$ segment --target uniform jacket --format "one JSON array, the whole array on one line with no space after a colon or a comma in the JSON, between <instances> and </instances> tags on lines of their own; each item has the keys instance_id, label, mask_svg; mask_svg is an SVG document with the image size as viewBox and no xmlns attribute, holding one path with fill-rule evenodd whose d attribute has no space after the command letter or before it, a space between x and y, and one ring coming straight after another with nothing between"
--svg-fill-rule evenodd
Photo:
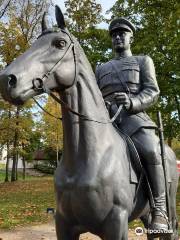
<instances>
[{"instance_id":1,"label":"uniform jacket","mask_svg":"<svg viewBox=\"0 0 180 240\"><path fill-rule=\"evenodd\" d=\"M98 85L102 93L105 102L109 102L110 104L108 108L111 118L113 114L114 115L118 107L114 99L113 93L118 92L125 92L129 95L131 102L131 108L128 110L123 109L120 115L116 121L120 129L129 135L131 135L135 132L141 127L152 128L156 127L155 123L149 118L145 111L157 101L159 94L159 88L156 79L155 70L153 62L151 58L147 56L131 56L118 59L114 59L104 64L97 67L96 72L96 77Z\"/></svg>"}]
</instances>

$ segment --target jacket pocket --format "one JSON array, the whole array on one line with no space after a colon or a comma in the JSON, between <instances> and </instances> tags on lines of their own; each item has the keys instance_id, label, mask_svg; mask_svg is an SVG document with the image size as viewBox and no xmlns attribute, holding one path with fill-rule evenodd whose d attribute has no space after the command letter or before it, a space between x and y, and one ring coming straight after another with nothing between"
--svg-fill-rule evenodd
<instances>
[{"instance_id":1,"label":"jacket pocket","mask_svg":"<svg viewBox=\"0 0 180 240\"><path fill-rule=\"evenodd\" d=\"M140 69L138 65L134 65L130 66L122 66L122 70L123 76L125 80L125 82L135 84L140 84Z\"/></svg>"}]
</instances>

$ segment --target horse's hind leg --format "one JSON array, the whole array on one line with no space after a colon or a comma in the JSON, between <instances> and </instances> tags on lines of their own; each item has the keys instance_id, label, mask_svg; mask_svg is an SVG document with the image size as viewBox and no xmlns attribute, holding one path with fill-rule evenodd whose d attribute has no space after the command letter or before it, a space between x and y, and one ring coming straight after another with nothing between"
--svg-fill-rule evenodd
<instances>
[{"instance_id":1,"label":"horse's hind leg","mask_svg":"<svg viewBox=\"0 0 180 240\"><path fill-rule=\"evenodd\" d=\"M104 223L103 228L103 240L128 240L128 215L127 211L123 210L122 210L118 207L114 207L107 217Z\"/></svg>"},{"instance_id":2,"label":"horse's hind leg","mask_svg":"<svg viewBox=\"0 0 180 240\"><path fill-rule=\"evenodd\" d=\"M151 222L151 216L148 212L147 214L141 217L140 218L143 223L145 228L148 229L149 225L149 222ZM147 235L147 240L151 240L160 239L158 238L154 238L153 236Z\"/></svg>"},{"instance_id":3,"label":"horse's hind leg","mask_svg":"<svg viewBox=\"0 0 180 240\"><path fill-rule=\"evenodd\" d=\"M57 240L77 240L77 238L74 239L72 236L72 233L71 228L61 215L57 212L56 213L55 220L56 226L56 230Z\"/></svg>"},{"instance_id":4,"label":"horse's hind leg","mask_svg":"<svg viewBox=\"0 0 180 240\"><path fill-rule=\"evenodd\" d=\"M147 213L147 214L140 217L140 219L142 222L145 228L148 229L149 228L149 224L151 221L151 214Z\"/></svg>"}]
</instances>

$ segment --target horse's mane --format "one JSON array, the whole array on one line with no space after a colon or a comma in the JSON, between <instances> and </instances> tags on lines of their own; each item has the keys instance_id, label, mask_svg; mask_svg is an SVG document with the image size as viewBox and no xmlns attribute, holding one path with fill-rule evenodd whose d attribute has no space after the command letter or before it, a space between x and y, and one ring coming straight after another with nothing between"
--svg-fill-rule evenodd
<instances>
[{"instance_id":1,"label":"horse's mane","mask_svg":"<svg viewBox=\"0 0 180 240\"><path fill-rule=\"evenodd\" d=\"M88 95L91 96L90 98L93 99L96 104L96 106L100 106L100 108L98 108L98 114L97 112L95 116L98 116L100 113L105 116L105 119L109 119L109 115L107 113L103 98L102 99L102 94L101 94L97 84L96 78L90 63L84 51L79 42L74 35L70 34L71 37L74 43L75 49L76 58L78 67L78 80L76 80L80 83L81 87L84 86L83 88L85 91L86 96L84 96L84 100L86 98L87 100ZM89 106L87 106L87 110L88 114L93 110L89 109L88 111ZM88 91L87 91L84 89L88 89ZM91 95L88 94L89 91Z\"/></svg>"},{"instance_id":2,"label":"horse's mane","mask_svg":"<svg viewBox=\"0 0 180 240\"><path fill-rule=\"evenodd\" d=\"M84 51L76 37L72 34L69 35L72 37L72 38L74 42L75 48L75 52L76 56L79 66L83 68L88 74L88 80L90 80L92 85L92 83L98 84L97 83L96 78L94 72L90 63ZM82 77L80 73L79 78L81 78Z\"/></svg>"}]
</instances>

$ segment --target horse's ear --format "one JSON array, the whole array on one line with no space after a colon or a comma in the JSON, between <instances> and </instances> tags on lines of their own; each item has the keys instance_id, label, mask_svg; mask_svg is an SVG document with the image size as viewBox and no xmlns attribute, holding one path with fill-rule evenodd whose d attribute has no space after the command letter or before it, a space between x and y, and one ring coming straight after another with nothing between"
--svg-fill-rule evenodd
<instances>
[{"instance_id":1,"label":"horse's ear","mask_svg":"<svg viewBox=\"0 0 180 240\"><path fill-rule=\"evenodd\" d=\"M60 7L56 5L55 8L55 12L57 24L60 29L65 29L66 26L65 23L64 17L60 8L58 8Z\"/></svg>"},{"instance_id":2,"label":"horse's ear","mask_svg":"<svg viewBox=\"0 0 180 240\"><path fill-rule=\"evenodd\" d=\"M42 32L48 29L48 23L47 18L47 14L45 11L42 18Z\"/></svg>"}]
</instances>

